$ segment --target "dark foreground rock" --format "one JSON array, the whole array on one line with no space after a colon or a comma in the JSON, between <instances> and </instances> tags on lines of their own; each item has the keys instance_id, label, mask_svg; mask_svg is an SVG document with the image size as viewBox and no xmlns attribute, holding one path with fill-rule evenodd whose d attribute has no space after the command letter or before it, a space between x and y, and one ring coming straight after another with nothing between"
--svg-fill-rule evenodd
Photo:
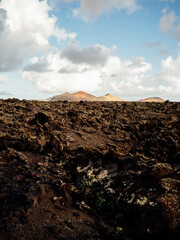
<instances>
[{"instance_id":1,"label":"dark foreground rock","mask_svg":"<svg viewBox=\"0 0 180 240\"><path fill-rule=\"evenodd\" d=\"M178 239L180 228L179 192L180 180L180 103L127 103L81 102L77 103L57 102L19 101L16 99L0 100L0 240L31 240L60 239L64 240L79 239L99 240L106 239L121 239L125 240L142 239Z\"/></svg>"}]
</instances>

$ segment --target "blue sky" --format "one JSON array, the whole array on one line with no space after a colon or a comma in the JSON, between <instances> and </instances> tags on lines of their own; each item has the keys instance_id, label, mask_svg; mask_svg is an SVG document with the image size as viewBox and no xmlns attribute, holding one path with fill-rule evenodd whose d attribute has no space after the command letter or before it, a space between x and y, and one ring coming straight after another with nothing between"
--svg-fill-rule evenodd
<instances>
[{"instance_id":1,"label":"blue sky","mask_svg":"<svg viewBox=\"0 0 180 240\"><path fill-rule=\"evenodd\" d=\"M74 92L80 90L99 96L110 92L126 100L137 100L145 97L156 96L171 100L180 101L180 7L179 0L81 0L51 0L47 1L31 0L0 0L0 98L16 97L22 99L43 99L66 92Z\"/></svg>"}]
</instances>

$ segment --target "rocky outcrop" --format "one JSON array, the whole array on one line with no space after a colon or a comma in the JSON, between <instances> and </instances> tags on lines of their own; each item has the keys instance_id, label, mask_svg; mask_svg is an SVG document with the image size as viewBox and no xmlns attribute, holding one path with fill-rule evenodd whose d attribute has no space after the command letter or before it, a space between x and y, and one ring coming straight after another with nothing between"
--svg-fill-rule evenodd
<instances>
[{"instance_id":1,"label":"rocky outcrop","mask_svg":"<svg viewBox=\"0 0 180 240\"><path fill-rule=\"evenodd\" d=\"M132 239L178 239L180 228L179 194L180 184L180 168L179 164L180 140L180 104L168 102L164 103L84 102L69 102L65 101L55 102L21 101L14 99L0 100L0 235L0 239L5 240L10 239L25 240L66 239Z\"/></svg>"}]
</instances>

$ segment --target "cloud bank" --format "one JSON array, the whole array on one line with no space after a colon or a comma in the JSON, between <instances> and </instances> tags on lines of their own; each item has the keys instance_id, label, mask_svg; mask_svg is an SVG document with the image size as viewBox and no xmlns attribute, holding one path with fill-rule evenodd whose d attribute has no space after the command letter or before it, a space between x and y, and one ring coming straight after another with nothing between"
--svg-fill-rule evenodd
<instances>
[{"instance_id":1,"label":"cloud bank","mask_svg":"<svg viewBox=\"0 0 180 240\"><path fill-rule=\"evenodd\" d=\"M114 82L119 81L123 84L124 82L124 87L131 87L132 84L138 84L142 80L146 73L152 69L151 64L145 62L143 58L138 58L134 57L131 61L121 61L119 57L113 55L115 47L107 48L105 46L97 45L85 48L81 48L76 44L71 44L66 47L60 52L36 59L36 63L32 58L32 63L25 67L22 73L22 77L34 82L40 91L52 92L57 91L63 92L66 91L74 91L81 90L93 92L99 90L105 82L110 88ZM42 71L42 67L47 70L42 72ZM121 87L121 84L117 89Z\"/></svg>"},{"instance_id":2,"label":"cloud bank","mask_svg":"<svg viewBox=\"0 0 180 240\"><path fill-rule=\"evenodd\" d=\"M144 94L149 95L158 95L166 97L169 96L179 96L180 94L180 53L176 60L174 59L170 56L167 58L161 61L161 69L159 73L155 74L151 73L152 74L143 74L148 72L143 72L145 73L139 72L139 76L134 74L133 76L132 74L132 79L130 78L126 78L112 83L115 91L115 89L122 95L129 96L140 95ZM150 68L150 65L144 63L146 67L147 68L143 68L146 69Z\"/></svg>"},{"instance_id":3,"label":"cloud bank","mask_svg":"<svg viewBox=\"0 0 180 240\"><path fill-rule=\"evenodd\" d=\"M128 61L123 61L118 57L113 55L115 47L107 48L105 46L97 45L85 48L80 48L77 43L72 43L60 51L37 59L32 59L30 64L25 67L22 73L23 78L33 82L37 87L39 91L50 92L57 92L76 91L81 90L90 92L94 92L103 88L104 86L116 92L122 96L134 96L146 94L168 95L175 96L180 94L180 83L179 79L180 73L180 54L177 59L173 60L171 56L161 61L161 71L157 74L153 74L152 65L145 61L144 57L134 57Z\"/></svg>"},{"instance_id":4,"label":"cloud bank","mask_svg":"<svg viewBox=\"0 0 180 240\"><path fill-rule=\"evenodd\" d=\"M61 29L56 26L56 22L57 20L55 16L50 16L49 12L51 9L46 0L45 1L31 0L32 1L26 0L2 0L0 3L0 47L1 51L0 64L0 72L13 70L21 66L24 61L29 57L37 52L44 52L49 51L50 47L49 40L51 36L56 37L58 41L64 40L68 38L72 39L76 35L73 33L67 33L65 29Z\"/></svg>"}]
</instances>

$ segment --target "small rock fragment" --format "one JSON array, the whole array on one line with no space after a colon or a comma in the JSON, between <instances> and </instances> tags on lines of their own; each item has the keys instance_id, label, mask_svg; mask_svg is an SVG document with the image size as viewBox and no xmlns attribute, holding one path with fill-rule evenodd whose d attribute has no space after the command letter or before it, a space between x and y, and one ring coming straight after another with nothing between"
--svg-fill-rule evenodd
<instances>
[{"instance_id":1,"label":"small rock fragment","mask_svg":"<svg viewBox=\"0 0 180 240\"><path fill-rule=\"evenodd\" d=\"M154 167L152 171L153 178L154 176L156 179L160 179L171 174L172 174L173 170L170 164L166 163L157 163Z\"/></svg>"}]
</instances>

